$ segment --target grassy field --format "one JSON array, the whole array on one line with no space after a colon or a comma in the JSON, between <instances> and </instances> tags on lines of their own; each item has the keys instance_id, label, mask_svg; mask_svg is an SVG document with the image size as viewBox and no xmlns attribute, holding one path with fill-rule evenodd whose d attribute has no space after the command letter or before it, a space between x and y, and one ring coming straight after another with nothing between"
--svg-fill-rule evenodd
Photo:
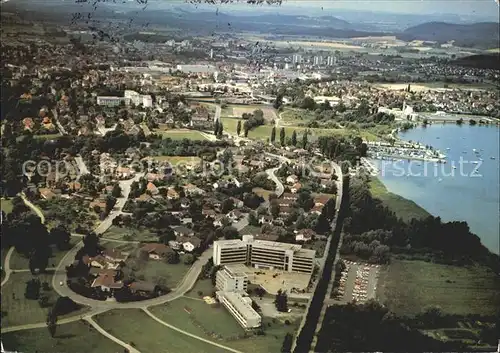
<instances>
[{"instance_id":1,"label":"grassy field","mask_svg":"<svg viewBox=\"0 0 500 353\"><path fill-rule=\"evenodd\" d=\"M97 316L94 319L104 330L123 341L135 346L141 353L175 353L186 352L221 353L226 352L225 350L208 344L173 330L157 322L151 318L145 313L138 309L128 309L126 310L112 310Z\"/></svg>"},{"instance_id":2,"label":"grassy field","mask_svg":"<svg viewBox=\"0 0 500 353\"><path fill-rule=\"evenodd\" d=\"M383 204L396 214L399 217L405 221L408 221L414 218L421 219L431 215L424 209L412 201L404 198L396 194L389 192L382 182L377 178L372 178L369 185L373 197L381 200Z\"/></svg>"},{"instance_id":3,"label":"grassy field","mask_svg":"<svg viewBox=\"0 0 500 353\"><path fill-rule=\"evenodd\" d=\"M1 199L0 201L0 205L1 209L5 214L9 214L11 211L12 213L13 205L11 200Z\"/></svg>"},{"instance_id":4,"label":"grassy field","mask_svg":"<svg viewBox=\"0 0 500 353\"><path fill-rule=\"evenodd\" d=\"M169 138L173 140L180 140L184 139L195 140L206 140L206 139L199 131L184 129L175 129L171 130L158 130L154 133L161 134L163 138Z\"/></svg>"},{"instance_id":5,"label":"grassy field","mask_svg":"<svg viewBox=\"0 0 500 353\"><path fill-rule=\"evenodd\" d=\"M294 130L297 132L299 141L303 131L308 130L312 136L335 136L358 135L367 140L371 141L378 140L378 137L367 131L362 131L358 132L353 130L345 129L329 129L313 128L297 127L285 126L285 131L286 137L291 137ZM273 125L262 125L264 126L259 126L249 131L247 138L261 140L266 140L270 138ZM224 130L236 135L236 133L238 120L241 120L243 125L244 120L231 118L221 118L224 126ZM276 139L279 140L279 130L276 134ZM243 135L243 127L242 129L241 135Z\"/></svg>"},{"instance_id":6,"label":"grassy field","mask_svg":"<svg viewBox=\"0 0 500 353\"><path fill-rule=\"evenodd\" d=\"M181 298L169 303L165 305L158 306L150 309L157 317L181 329L204 338L219 342L229 347L250 353L256 353L279 352L283 341L284 335L288 332L294 332L295 324L288 326L277 320L274 322L270 319L264 318L264 329L266 333L264 336L252 335L250 332L245 338L245 332L227 310L222 305L208 305L204 301L200 300L198 295L198 299L188 298Z\"/></svg>"},{"instance_id":7,"label":"grassy field","mask_svg":"<svg viewBox=\"0 0 500 353\"><path fill-rule=\"evenodd\" d=\"M394 260L389 266L381 270L377 292L378 299L397 314L410 315L423 311L427 307L433 305L438 306L445 312L459 314L475 314L494 315L500 306L500 281L492 271L483 267L476 267L468 268L430 263L419 261L406 261Z\"/></svg>"},{"instance_id":8,"label":"grassy field","mask_svg":"<svg viewBox=\"0 0 500 353\"><path fill-rule=\"evenodd\" d=\"M468 84L464 83L456 83L434 82L426 82L428 83L396 83L392 84L382 83L375 83L374 87L389 90L402 90L406 88L410 84L411 91L417 92L424 91L440 89L490 89L495 87L491 84L485 83L472 83Z\"/></svg>"},{"instance_id":9,"label":"grassy field","mask_svg":"<svg viewBox=\"0 0 500 353\"><path fill-rule=\"evenodd\" d=\"M185 265L182 261L182 255L181 260L179 264L168 264L163 261L159 260L149 260L135 272L137 277L144 276L145 281L150 281L158 284L158 279L163 282L167 287L171 288L175 288L180 282L184 277L187 272L191 266Z\"/></svg>"},{"instance_id":10,"label":"grassy field","mask_svg":"<svg viewBox=\"0 0 500 353\"><path fill-rule=\"evenodd\" d=\"M257 187L258 188L253 188L252 191L257 194L257 195L262 197L266 200L268 200L270 194L275 192L273 189L272 191Z\"/></svg>"},{"instance_id":11,"label":"grassy field","mask_svg":"<svg viewBox=\"0 0 500 353\"><path fill-rule=\"evenodd\" d=\"M142 229L128 228L115 226L112 226L101 236L108 239L117 240L130 240L146 242L149 241L157 241L158 239L157 234L152 232L147 229Z\"/></svg>"},{"instance_id":12,"label":"grassy field","mask_svg":"<svg viewBox=\"0 0 500 353\"><path fill-rule=\"evenodd\" d=\"M314 118L314 112L309 111L305 109L285 107L283 111L279 114L281 118L280 125L285 125L296 126L302 123L306 123Z\"/></svg>"},{"instance_id":13,"label":"grassy field","mask_svg":"<svg viewBox=\"0 0 500 353\"><path fill-rule=\"evenodd\" d=\"M211 340L230 339L242 336L246 333L227 310L220 304L206 304L199 296L198 299L190 298L181 298L169 303L151 308L150 311L161 319L181 329L205 338Z\"/></svg>"},{"instance_id":14,"label":"grassy field","mask_svg":"<svg viewBox=\"0 0 500 353\"><path fill-rule=\"evenodd\" d=\"M57 326L55 337L53 339L46 328L42 328L6 333L2 333L2 342L6 350L22 352L39 352L92 353L114 353L123 351L124 348L102 335L89 324L85 322L74 322Z\"/></svg>"},{"instance_id":15,"label":"grassy field","mask_svg":"<svg viewBox=\"0 0 500 353\"><path fill-rule=\"evenodd\" d=\"M12 326L37 323L46 321L47 315L49 308L41 308L37 300L31 300L25 299L24 295L27 281L34 277L30 272L23 272L21 273L13 273L7 283L2 288L2 311L8 313L2 319L1 326ZM49 303L55 303L59 295L52 289L52 272L48 271L49 272L36 276L42 283L47 282L51 290L47 291L41 290L40 294L45 294L49 299ZM70 316L78 314L78 312L74 312L68 315ZM86 309L81 309L82 313Z\"/></svg>"},{"instance_id":16,"label":"grassy field","mask_svg":"<svg viewBox=\"0 0 500 353\"><path fill-rule=\"evenodd\" d=\"M272 107L259 105L229 105L222 109L221 114L222 117L233 117L240 118L245 113L252 113L256 110L262 110L264 114L264 119L270 121L277 118L276 110Z\"/></svg>"},{"instance_id":17,"label":"grassy field","mask_svg":"<svg viewBox=\"0 0 500 353\"><path fill-rule=\"evenodd\" d=\"M195 284L193 288L187 293L184 295L187 297L199 299L200 297L197 292L201 291L205 297L205 295L211 296L214 291L216 291L215 287L212 284L210 279L205 279L201 280L198 280Z\"/></svg>"}]
</instances>

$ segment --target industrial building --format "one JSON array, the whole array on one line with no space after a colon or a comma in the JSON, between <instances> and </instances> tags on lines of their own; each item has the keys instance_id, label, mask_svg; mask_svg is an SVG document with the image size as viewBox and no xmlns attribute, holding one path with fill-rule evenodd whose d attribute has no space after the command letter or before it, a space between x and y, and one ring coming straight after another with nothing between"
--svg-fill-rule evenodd
<instances>
[{"instance_id":1,"label":"industrial building","mask_svg":"<svg viewBox=\"0 0 500 353\"><path fill-rule=\"evenodd\" d=\"M276 269L288 272L293 272L312 273L314 267L315 255L315 250L303 249L301 245L284 243L262 240L254 240L253 235L244 235L242 240L220 240L214 242L213 251L214 265L241 264L245 264L257 268Z\"/></svg>"},{"instance_id":2,"label":"industrial building","mask_svg":"<svg viewBox=\"0 0 500 353\"><path fill-rule=\"evenodd\" d=\"M103 106L111 107L118 106L123 102L127 105L129 104L130 100L123 97L107 96L98 96L97 99L97 104Z\"/></svg>"},{"instance_id":3,"label":"industrial building","mask_svg":"<svg viewBox=\"0 0 500 353\"><path fill-rule=\"evenodd\" d=\"M233 316L243 328L247 329L256 328L261 326L261 316L253 309L252 305L252 301L249 297L245 297L238 293L234 292L216 291L216 297Z\"/></svg>"}]
</instances>

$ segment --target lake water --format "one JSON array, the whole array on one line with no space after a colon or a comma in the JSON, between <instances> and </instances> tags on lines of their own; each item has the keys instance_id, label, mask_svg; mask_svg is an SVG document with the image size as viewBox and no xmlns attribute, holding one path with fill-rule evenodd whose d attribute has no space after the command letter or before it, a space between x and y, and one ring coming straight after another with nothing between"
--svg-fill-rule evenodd
<instances>
[{"instance_id":1,"label":"lake water","mask_svg":"<svg viewBox=\"0 0 500 353\"><path fill-rule=\"evenodd\" d=\"M500 128L493 126L476 126L448 124L435 124L425 128L419 127L400 134L400 138L432 146L447 155L447 164L440 164L418 161L401 161L395 162L375 161L380 170L380 178L389 190L415 202L433 215L441 217L443 221L466 220L472 232L479 236L483 244L493 252L499 253L500 244L499 240L500 166Z\"/></svg>"}]
</instances>

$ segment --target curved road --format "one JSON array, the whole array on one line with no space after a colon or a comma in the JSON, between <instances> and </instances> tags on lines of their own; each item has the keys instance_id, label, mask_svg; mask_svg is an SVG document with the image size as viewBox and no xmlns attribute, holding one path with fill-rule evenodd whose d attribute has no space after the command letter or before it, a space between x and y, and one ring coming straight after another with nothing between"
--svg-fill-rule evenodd
<instances>
[{"instance_id":1,"label":"curved road","mask_svg":"<svg viewBox=\"0 0 500 353\"><path fill-rule=\"evenodd\" d=\"M2 286L8 281L12 271L10 268L10 258L15 248L13 247L11 247L7 253L4 262L3 269L5 273L5 276L1 283L1 287Z\"/></svg>"}]
</instances>

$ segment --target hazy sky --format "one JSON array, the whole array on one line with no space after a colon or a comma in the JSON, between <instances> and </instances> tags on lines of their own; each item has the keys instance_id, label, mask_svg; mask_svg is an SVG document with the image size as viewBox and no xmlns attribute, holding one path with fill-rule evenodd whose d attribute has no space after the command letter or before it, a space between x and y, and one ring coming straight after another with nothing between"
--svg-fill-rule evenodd
<instances>
[{"instance_id":1,"label":"hazy sky","mask_svg":"<svg viewBox=\"0 0 500 353\"><path fill-rule=\"evenodd\" d=\"M313 0L309 1L305 0L288 0L285 6L323 6L324 8L339 9L362 10L388 12L411 13L443 13L463 15L477 14L481 16L494 14L498 17L499 7L495 0L372 0L368 1L362 0L356 0L340 1L336 0L320 1Z\"/></svg>"}]
</instances>

